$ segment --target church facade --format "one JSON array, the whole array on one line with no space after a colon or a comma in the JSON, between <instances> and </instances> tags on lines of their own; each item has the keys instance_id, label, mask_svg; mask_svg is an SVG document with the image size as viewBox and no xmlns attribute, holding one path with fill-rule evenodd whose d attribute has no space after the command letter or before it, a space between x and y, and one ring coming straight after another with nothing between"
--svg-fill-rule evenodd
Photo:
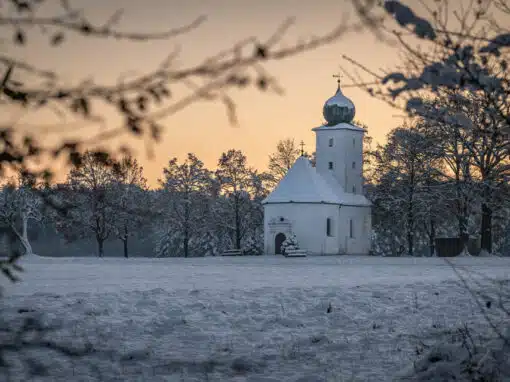
<instances>
[{"instance_id":1,"label":"church facade","mask_svg":"<svg viewBox=\"0 0 510 382\"><path fill-rule=\"evenodd\" d=\"M351 100L343 95L339 82L336 94L327 100L323 108L323 113L326 123L313 129L316 135L316 155L315 168L306 156L300 156L270 195L263 201L264 211L264 245L266 254L282 254L282 243L293 235L297 241L299 248L305 250L309 255L368 254L371 246L371 204L363 194L363 139L365 130L353 124L355 107Z\"/></svg>"}]
</instances>

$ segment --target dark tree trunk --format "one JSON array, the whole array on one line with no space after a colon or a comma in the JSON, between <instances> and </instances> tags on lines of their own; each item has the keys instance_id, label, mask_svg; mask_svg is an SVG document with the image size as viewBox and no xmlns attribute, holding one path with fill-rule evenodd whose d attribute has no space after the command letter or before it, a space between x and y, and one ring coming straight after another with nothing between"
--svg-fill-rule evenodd
<instances>
[{"instance_id":1,"label":"dark tree trunk","mask_svg":"<svg viewBox=\"0 0 510 382\"><path fill-rule=\"evenodd\" d=\"M464 163L463 165L461 160L457 161L455 182L456 190L456 197L457 211L456 211L458 222L458 235L461 241L462 248L466 249L468 241L469 236L468 231L468 203L469 201L467 196L465 193L466 179L468 176L469 171ZM463 178L461 180L462 172L464 173Z\"/></svg>"},{"instance_id":2,"label":"dark tree trunk","mask_svg":"<svg viewBox=\"0 0 510 382\"><path fill-rule=\"evenodd\" d=\"M414 217L414 204L413 200L414 196L414 187L410 188L408 200L407 221L407 235L408 253L409 257L414 255L414 228L415 224ZM414 179L412 176L411 180L413 183Z\"/></svg>"},{"instance_id":3,"label":"dark tree trunk","mask_svg":"<svg viewBox=\"0 0 510 382\"><path fill-rule=\"evenodd\" d=\"M435 248L436 230L436 225L434 219L430 219L430 229L429 242L429 246L430 256L433 256L435 252Z\"/></svg>"},{"instance_id":4,"label":"dark tree trunk","mask_svg":"<svg viewBox=\"0 0 510 382\"><path fill-rule=\"evenodd\" d=\"M183 227L184 228L183 235L183 253L186 259L189 255L189 245L191 233L190 231L191 213L191 204L190 195L188 195L185 204L184 216Z\"/></svg>"},{"instance_id":5,"label":"dark tree trunk","mask_svg":"<svg viewBox=\"0 0 510 382\"><path fill-rule=\"evenodd\" d=\"M99 257L103 257L104 255L104 238L103 240L100 236L96 236L97 240L98 248L98 255Z\"/></svg>"},{"instance_id":6,"label":"dark tree trunk","mask_svg":"<svg viewBox=\"0 0 510 382\"><path fill-rule=\"evenodd\" d=\"M468 239L467 226L467 220L463 210L464 208L465 207L461 206L460 205L461 211L458 217L459 227L459 237L461 241L463 249L464 248L465 248L467 244Z\"/></svg>"},{"instance_id":7,"label":"dark tree trunk","mask_svg":"<svg viewBox=\"0 0 510 382\"><path fill-rule=\"evenodd\" d=\"M492 195L491 190L487 184L487 176L484 176L483 181L484 179L483 199L481 207L482 216L481 217L481 249L487 251L488 253L492 253L492 210L490 206L491 199Z\"/></svg>"},{"instance_id":8,"label":"dark tree trunk","mask_svg":"<svg viewBox=\"0 0 510 382\"><path fill-rule=\"evenodd\" d=\"M409 256L413 256L414 254L414 236L411 230L408 230L407 238L408 246L408 254Z\"/></svg>"},{"instance_id":9,"label":"dark tree trunk","mask_svg":"<svg viewBox=\"0 0 510 382\"><path fill-rule=\"evenodd\" d=\"M126 224L124 227L124 235L122 241L123 241L124 257L127 258L129 257L128 250L128 229Z\"/></svg>"},{"instance_id":10,"label":"dark tree trunk","mask_svg":"<svg viewBox=\"0 0 510 382\"><path fill-rule=\"evenodd\" d=\"M240 213L239 208L240 210L239 202L240 201L236 200L235 209L235 249L241 250L241 230Z\"/></svg>"},{"instance_id":11,"label":"dark tree trunk","mask_svg":"<svg viewBox=\"0 0 510 382\"><path fill-rule=\"evenodd\" d=\"M487 251L488 253L492 253L492 210L489 206L485 201L482 205L481 231L481 249Z\"/></svg>"},{"instance_id":12,"label":"dark tree trunk","mask_svg":"<svg viewBox=\"0 0 510 382\"><path fill-rule=\"evenodd\" d=\"M463 249L467 248L469 236L468 231L468 203L469 201L467 196L463 194L463 199L461 216L462 226L462 230L460 233L460 237Z\"/></svg>"},{"instance_id":13,"label":"dark tree trunk","mask_svg":"<svg viewBox=\"0 0 510 382\"><path fill-rule=\"evenodd\" d=\"M187 258L189 254L189 229L186 227L184 231L183 247L184 253L184 257Z\"/></svg>"},{"instance_id":14,"label":"dark tree trunk","mask_svg":"<svg viewBox=\"0 0 510 382\"><path fill-rule=\"evenodd\" d=\"M99 257L103 257L104 253L104 242L107 238L109 235L102 224L100 224L105 222L100 219L100 217L96 217L95 222L95 231L96 239L98 247L98 255Z\"/></svg>"},{"instance_id":15,"label":"dark tree trunk","mask_svg":"<svg viewBox=\"0 0 510 382\"><path fill-rule=\"evenodd\" d=\"M467 244L468 239L467 228L467 203L461 189L460 181L457 185L457 202L456 200L457 208L458 232L458 234L462 244L462 247L465 248Z\"/></svg>"},{"instance_id":16,"label":"dark tree trunk","mask_svg":"<svg viewBox=\"0 0 510 382\"><path fill-rule=\"evenodd\" d=\"M128 250L128 239L126 236L123 240L123 247L124 253L124 257L127 258L129 257Z\"/></svg>"}]
</instances>

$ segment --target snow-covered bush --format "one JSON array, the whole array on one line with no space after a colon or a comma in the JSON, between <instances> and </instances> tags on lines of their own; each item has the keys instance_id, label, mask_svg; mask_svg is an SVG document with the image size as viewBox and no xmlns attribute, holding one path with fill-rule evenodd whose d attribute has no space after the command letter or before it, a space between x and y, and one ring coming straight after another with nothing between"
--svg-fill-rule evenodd
<instances>
[{"instance_id":1,"label":"snow-covered bush","mask_svg":"<svg viewBox=\"0 0 510 382\"><path fill-rule=\"evenodd\" d=\"M432 345L425 345L426 351L418 354L420 358L411 365L398 376L407 381L458 381L497 382L510 380L510 312L507 307L510 302L510 281L487 278L483 281L470 279L464 274L453 268L465 289L471 296L480 314L479 318L480 322L470 325L466 323L454 330L446 332L446 338Z\"/></svg>"},{"instance_id":2,"label":"snow-covered bush","mask_svg":"<svg viewBox=\"0 0 510 382\"><path fill-rule=\"evenodd\" d=\"M262 230L258 230L243 240L243 246L242 244L244 254L249 255L262 255L264 252L264 234Z\"/></svg>"},{"instance_id":3,"label":"snow-covered bush","mask_svg":"<svg viewBox=\"0 0 510 382\"><path fill-rule=\"evenodd\" d=\"M295 234L291 234L288 238L285 239L281 246L282 252L285 255L290 250L299 250L300 248Z\"/></svg>"},{"instance_id":4,"label":"snow-covered bush","mask_svg":"<svg viewBox=\"0 0 510 382\"><path fill-rule=\"evenodd\" d=\"M401 248L404 248L404 238L399 235L394 234L391 229L386 229L382 227L378 227L372 231L371 240L372 247L371 251L374 255L379 256L399 256L400 252L402 252Z\"/></svg>"},{"instance_id":5,"label":"snow-covered bush","mask_svg":"<svg viewBox=\"0 0 510 382\"><path fill-rule=\"evenodd\" d=\"M460 329L447 341L434 346L421 358L400 375L401 379L405 381L477 381L510 381L510 325L502 337L498 337L484 343L479 344L473 339L471 334L464 329Z\"/></svg>"}]
</instances>

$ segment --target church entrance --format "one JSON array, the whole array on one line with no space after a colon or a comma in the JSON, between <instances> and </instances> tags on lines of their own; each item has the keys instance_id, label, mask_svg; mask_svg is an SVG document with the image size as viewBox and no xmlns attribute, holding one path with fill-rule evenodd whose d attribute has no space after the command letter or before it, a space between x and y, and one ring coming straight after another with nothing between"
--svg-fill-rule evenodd
<instances>
[{"instance_id":1,"label":"church entrance","mask_svg":"<svg viewBox=\"0 0 510 382\"><path fill-rule=\"evenodd\" d=\"M275 254L282 254L282 244L286 239L286 238L285 234L281 233L278 233L275 238Z\"/></svg>"}]
</instances>

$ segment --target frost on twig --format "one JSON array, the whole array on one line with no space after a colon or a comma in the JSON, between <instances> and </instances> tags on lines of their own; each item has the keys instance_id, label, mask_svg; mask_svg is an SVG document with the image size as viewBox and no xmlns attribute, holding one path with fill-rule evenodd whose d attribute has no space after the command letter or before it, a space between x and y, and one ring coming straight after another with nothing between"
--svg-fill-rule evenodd
<instances>
[{"instance_id":1,"label":"frost on twig","mask_svg":"<svg viewBox=\"0 0 510 382\"><path fill-rule=\"evenodd\" d=\"M350 64L363 71L370 79L366 81L356 81L351 85L359 87L376 97L411 114L417 112L423 105L424 99L446 90L484 93L489 97L500 118L510 124L509 96L510 92L510 75L508 69L508 61L510 57L510 38L508 0L493 0L474 2L461 1L460 11L451 9L458 4L447 0L434 3L436 8L426 8L426 17L418 17L415 12L400 1L385 1L384 8L397 25L394 30L387 30L402 51L403 61L398 69L392 69L379 73L367 68L352 57L344 57Z\"/></svg>"}]
</instances>

